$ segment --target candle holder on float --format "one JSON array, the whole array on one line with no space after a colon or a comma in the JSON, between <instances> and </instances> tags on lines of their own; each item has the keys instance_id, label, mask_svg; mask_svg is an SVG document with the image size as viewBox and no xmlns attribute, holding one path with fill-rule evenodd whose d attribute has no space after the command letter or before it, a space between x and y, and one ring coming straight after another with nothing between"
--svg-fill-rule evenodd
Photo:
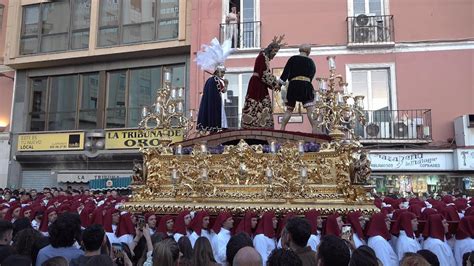
<instances>
[{"instance_id":1,"label":"candle holder on float","mask_svg":"<svg viewBox=\"0 0 474 266\"><path fill-rule=\"evenodd\" d=\"M184 88L181 87L177 88L172 87L171 82L171 73L169 69L165 67L163 77L164 79L162 88L157 89L155 101L151 106L143 106L141 112L141 120L139 123L139 129L143 131L148 131L160 129L164 129L179 128L183 130L183 138L186 139L193 127L194 122L193 119L193 111L191 110L188 118L184 112Z\"/></svg>"},{"instance_id":2,"label":"candle holder on float","mask_svg":"<svg viewBox=\"0 0 474 266\"><path fill-rule=\"evenodd\" d=\"M315 91L315 108L312 114L314 119L320 120L319 127L321 127L336 141L351 139L358 140L358 136L354 132L355 123L358 122L365 126L366 119L363 110L363 105L364 96L354 96L347 91L347 84L341 74L336 74L336 70L335 57L329 56L327 59L329 63L329 68L330 74L328 78L319 78L315 79L319 82L319 89Z\"/></svg>"}]
</instances>

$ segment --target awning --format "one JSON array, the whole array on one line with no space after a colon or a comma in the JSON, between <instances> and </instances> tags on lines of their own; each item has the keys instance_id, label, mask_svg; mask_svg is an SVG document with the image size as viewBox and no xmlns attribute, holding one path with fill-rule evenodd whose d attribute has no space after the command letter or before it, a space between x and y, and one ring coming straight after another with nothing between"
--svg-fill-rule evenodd
<instances>
[{"instance_id":1,"label":"awning","mask_svg":"<svg viewBox=\"0 0 474 266\"><path fill-rule=\"evenodd\" d=\"M130 186L132 180L131 177L119 177L121 178L101 179L90 180L89 185L90 190L93 191L101 190L118 189L128 189Z\"/></svg>"}]
</instances>

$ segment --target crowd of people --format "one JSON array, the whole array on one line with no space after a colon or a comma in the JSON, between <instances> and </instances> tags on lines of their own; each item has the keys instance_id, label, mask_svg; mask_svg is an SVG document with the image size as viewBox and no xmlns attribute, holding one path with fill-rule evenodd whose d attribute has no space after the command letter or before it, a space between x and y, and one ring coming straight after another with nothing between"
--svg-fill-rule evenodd
<instances>
[{"instance_id":1,"label":"crowd of people","mask_svg":"<svg viewBox=\"0 0 474 266\"><path fill-rule=\"evenodd\" d=\"M336 213L323 217L318 210L309 210L303 214L286 213L280 217L273 212L234 214L226 211L213 216L205 210L184 210L176 215L149 213L129 213L120 207L129 199L113 191L102 193L92 193L87 190L45 188L41 191L0 189L0 265L37 265L191 265L195 266L220 265L279 265L332 265L474 265L474 198L456 197L447 194L442 199L378 197L374 203L380 211L369 216L357 211L347 213L344 217Z\"/></svg>"}]
</instances>

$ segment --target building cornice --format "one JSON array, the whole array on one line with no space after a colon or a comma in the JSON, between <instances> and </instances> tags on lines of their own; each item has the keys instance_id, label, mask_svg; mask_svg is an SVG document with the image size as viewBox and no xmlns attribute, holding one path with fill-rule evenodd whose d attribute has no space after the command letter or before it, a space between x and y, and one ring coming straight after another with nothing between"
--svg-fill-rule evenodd
<instances>
[{"instance_id":1,"label":"building cornice","mask_svg":"<svg viewBox=\"0 0 474 266\"><path fill-rule=\"evenodd\" d=\"M377 54L404 53L415 52L453 51L458 50L474 50L474 41L468 40L469 41L433 42L400 43L396 43L393 47L385 47L350 48L346 45L326 46L322 46L312 47L311 52L312 55L354 55ZM240 59L255 58L261 49L243 49L245 50L240 50L236 53L230 56L229 59ZM298 48L282 48L275 57L288 57L299 54Z\"/></svg>"}]
</instances>

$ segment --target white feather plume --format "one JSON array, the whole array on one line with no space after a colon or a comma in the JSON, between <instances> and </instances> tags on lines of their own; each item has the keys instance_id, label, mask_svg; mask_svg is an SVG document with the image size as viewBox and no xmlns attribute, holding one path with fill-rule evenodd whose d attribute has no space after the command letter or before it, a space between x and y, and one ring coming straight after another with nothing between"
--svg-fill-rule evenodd
<instances>
[{"instance_id":1,"label":"white feather plume","mask_svg":"<svg viewBox=\"0 0 474 266\"><path fill-rule=\"evenodd\" d=\"M225 40L222 45L218 42L217 38L213 38L209 45L203 44L201 50L197 54L195 61L201 69L206 70L213 73L218 65L224 65L224 63L227 58L234 50L231 46L232 44L230 39Z\"/></svg>"}]
</instances>

